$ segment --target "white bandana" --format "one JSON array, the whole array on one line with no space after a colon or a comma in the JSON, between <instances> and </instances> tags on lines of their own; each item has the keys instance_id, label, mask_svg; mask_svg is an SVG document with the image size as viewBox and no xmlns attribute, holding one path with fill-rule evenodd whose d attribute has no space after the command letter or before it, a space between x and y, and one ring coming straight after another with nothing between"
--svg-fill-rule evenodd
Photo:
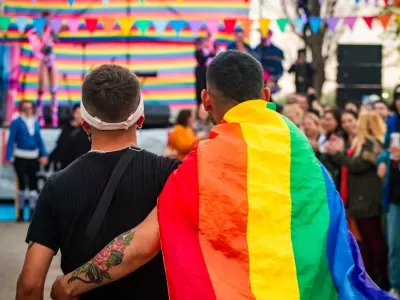
<instances>
[{"instance_id":1,"label":"white bandana","mask_svg":"<svg viewBox=\"0 0 400 300\"><path fill-rule=\"evenodd\" d=\"M104 122L98 118L90 115L85 108L81 100L81 115L84 121L89 125L99 130L104 131L119 130L124 129L126 130L135 124L136 124L140 117L144 115L144 106L143 99L142 95L141 95L139 104L135 112L130 115L126 121L117 123L108 123Z\"/></svg>"}]
</instances>

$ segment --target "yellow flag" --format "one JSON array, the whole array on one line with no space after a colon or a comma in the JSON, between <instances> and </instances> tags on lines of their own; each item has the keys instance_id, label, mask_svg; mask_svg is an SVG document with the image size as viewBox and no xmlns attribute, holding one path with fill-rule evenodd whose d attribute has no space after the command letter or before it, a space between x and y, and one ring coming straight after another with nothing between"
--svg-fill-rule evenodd
<instances>
[{"instance_id":1,"label":"yellow flag","mask_svg":"<svg viewBox=\"0 0 400 300\"><path fill-rule=\"evenodd\" d=\"M259 21L260 29L262 37L265 37L267 34L268 33L271 20L269 19L262 19L260 20Z\"/></svg>"},{"instance_id":2,"label":"yellow flag","mask_svg":"<svg viewBox=\"0 0 400 300\"><path fill-rule=\"evenodd\" d=\"M398 23L399 25L400 23L400 14L396 14L396 20Z\"/></svg>"},{"instance_id":3,"label":"yellow flag","mask_svg":"<svg viewBox=\"0 0 400 300\"><path fill-rule=\"evenodd\" d=\"M121 30L122 31L124 35L129 35L130 32L134 21L134 19L129 17L125 17L127 18L121 18L119 21L120 26Z\"/></svg>"}]
</instances>

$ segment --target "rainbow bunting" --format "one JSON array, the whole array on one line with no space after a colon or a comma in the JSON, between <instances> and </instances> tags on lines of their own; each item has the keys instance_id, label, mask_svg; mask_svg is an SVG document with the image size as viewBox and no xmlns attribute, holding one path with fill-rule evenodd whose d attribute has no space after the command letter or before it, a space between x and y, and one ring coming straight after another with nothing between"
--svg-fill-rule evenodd
<instances>
[{"instance_id":1,"label":"rainbow bunting","mask_svg":"<svg viewBox=\"0 0 400 300\"><path fill-rule=\"evenodd\" d=\"M270 109L266 108L266 101L254 100L237 105L226 114L222 123L214 127L209 140L200 142L171 176L159 198L158 209L161 241L171 300L283 299L287 300L342 299L348 300L391 299L387 294L377 288L365 273L354 238L348 232L343 205L328 174L318 161L306 137L292 122Z\"/></svg>"}]
</instances>

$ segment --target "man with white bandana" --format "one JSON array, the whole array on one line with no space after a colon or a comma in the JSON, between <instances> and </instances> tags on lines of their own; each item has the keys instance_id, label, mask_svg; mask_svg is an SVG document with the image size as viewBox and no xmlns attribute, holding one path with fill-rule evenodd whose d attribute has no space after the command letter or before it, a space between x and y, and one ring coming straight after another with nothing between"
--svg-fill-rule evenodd
<instances>
[{"instance_id":1,"label":"man with white bandana","mask_svg":"<svg viewBox=\"0 0 400 300\"><path fill-rule=\"evenodd\" d=\"M81 270L88 275L88 282L97 283L109 278L109 269L120 263L124 255L124 251L134 238L144 238L135 234L131 229L140 224L156 206L157 198L169 176L180 164L177 160L158 156L137 147L137 128L141 127L144 121L144 107L138 79L132 72L123 67L115 65L103 65L90 72L83 82L82 91L81 113L83 120L82 126L92 143L91 151L79 158L65 169L54 175L47 181L40 195L35 213L25 241L29 244L24 265L17 284L17 300L26 299L42 299L44 283L52 258L59 249L62 253L61 268L64 273L68 273L80 266L109 244L108 250ZM81 296L81 299L126 299L127 295L132 299L169 299L161 254L156 250L151 261L136 272L119 281ZM97 229L88 234L99 209L104 203L104 194L109 194L110 202L106 209ZM148 254L148 247L159 243L158 238L146 240L138 251ZM125 165L118 179L114 180L114 173L118 169L122 161ZM113 243L108 242L119 234L118 240ZM156 225L151 231L159 231ZM110 193L109 185L114 187Z\"/></svg>"}]
</instances>

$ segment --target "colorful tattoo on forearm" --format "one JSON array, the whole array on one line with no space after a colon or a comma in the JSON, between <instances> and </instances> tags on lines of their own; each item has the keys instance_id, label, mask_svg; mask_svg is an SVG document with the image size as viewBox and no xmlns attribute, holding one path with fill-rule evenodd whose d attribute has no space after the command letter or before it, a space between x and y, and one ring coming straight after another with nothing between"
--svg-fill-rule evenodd
<instances>
[{"instance_id":1,"label":"colorful tattoo on forearm","mask_svg":"<svg viewBox=\"0 0 400 300\"><path fill-rule=\"evenodd\" d=\"M102 283L103 279L111 280L111 277L109 271L111 268L119 265L122 263L124 256L124 252L126 248L130 243L134 237L135 231L130 230L120 235L112 241L104 248L92 259L77 269L72 273L71 277L68 281L68 284L76 280L89 284L92 283L98 284Z\"/></svg>"}]
</instances>

